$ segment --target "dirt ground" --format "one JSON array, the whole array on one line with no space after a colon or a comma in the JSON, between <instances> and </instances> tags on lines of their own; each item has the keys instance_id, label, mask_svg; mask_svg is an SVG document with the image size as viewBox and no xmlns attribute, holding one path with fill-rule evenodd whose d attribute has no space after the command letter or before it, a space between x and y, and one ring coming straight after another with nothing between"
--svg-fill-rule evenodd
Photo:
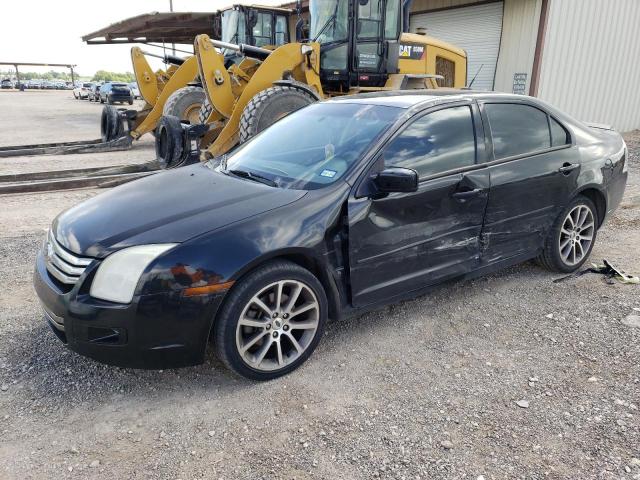
<instances>
[{"instance_id":1,"label":"dirt ground","mask_svg":"<svg viewBox=\"0 0 640 480\"><path fill-rule=\"evenodd\" d=\"M501 479L640 479L640 327L630 325L634 315L640 315L640 286L607 283L598 275L588 275L554 284L555 275L528 263L477 280L445 284L428 295L330 325L324 339L308 363L288 377L266 383L254 383L233 377L210 353L203 366L171 371L126 370L105 366L66 350L44 323L31 281L34 256L52 219L59 211L100 192L92 190L0 196L0 478L141 479ZM71 92L0 93L0 109L14 113L0 118L0 146L25 142L97 137L100 106L70 99ZM640 273L640 132L625 134L630 152L630 178L623 204L600 232L591 260L608 259L630 272ZM91 166L107 160L84 155L71 158L49 157L0 161L1 173L25 168L49 169L76 164ZM112 161L145 161L154 157L149 143L134 151L109 156Z\"/></svg>"}]
</instances>

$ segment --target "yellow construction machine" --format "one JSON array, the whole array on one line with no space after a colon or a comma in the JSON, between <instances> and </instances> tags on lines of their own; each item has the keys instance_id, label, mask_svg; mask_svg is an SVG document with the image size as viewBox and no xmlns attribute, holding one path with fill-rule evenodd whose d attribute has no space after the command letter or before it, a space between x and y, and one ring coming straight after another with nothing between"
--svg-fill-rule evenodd
<instances>
[{"instance_id":1,"label":"yellow construction machine","mask_svg":"<svg viewBox=\"0 0 640 480\"><path fill-rule=\"evenodd\" d=\"M109 142L125 135L134 140L149 132L154 132L161 115L174 116L185 122L197 123L201 106L206 98L205 93L198 78L198 68L196 56L181 58L174 55L158 55L144 51L138 47L132 47L131 54L133 68L141 96L146 103L140 111L120 110L106 105L102 114L101 129L102 141ZM212 27L215 35L227 42L236 42L252 45L277 47L290 41L290 18L293 10L283 8L254 5L234 5L216 13ZM239 60L237 53L233 50L223 50L219 53L224 64L230 66ZM167 69L154 71L149 64L147 56L158 57L169 65ZM163 25L172 21L163 18Z\"/></svg>"},{"instance_id":2,"label":"yellow construction machine","mask_svg":"<svg viewBox=\"0 0 640 480\"><path fill-rule=\"evenodd\" d=\"M429 36L408 33L408 16L411 0L309 0L311 40L285 44L274 49L214 40L204 33L196 37L194 47L198 70L206 96L200 115L200 125L186 122L175 116L165 116L160 120L156 133L156 153L160 162L166 169L225 154L286 115L310 103L334 96L376 91L418 89L445 87L461 88L466 85L467 65L466 53L461 49ZM243 57L231 65L225 62L223 51L235 51Z\"/></svg>"}]
</instances>

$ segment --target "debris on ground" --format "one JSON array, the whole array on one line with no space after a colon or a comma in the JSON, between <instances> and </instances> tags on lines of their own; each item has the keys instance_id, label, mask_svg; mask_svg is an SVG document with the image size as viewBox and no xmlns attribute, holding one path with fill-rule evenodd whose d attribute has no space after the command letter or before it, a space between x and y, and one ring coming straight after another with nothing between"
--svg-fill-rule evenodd
<instances>
[{"instance_id":1,"label":"debris on ground","mask_svg":"<svg viewBox=\"0 0 640 480\"><path fill-rule=\"evenodd\" d=\"M633 284L640 284L640 277L638 276L628 274L621 269L605 259L601 265L593 263L591 267L554 280L553 283L558 283L571 278L576 278L588 273L594 273L604 275L608 282L613 282L614 279L622 283Z\"/></svg>"}]
</instances>

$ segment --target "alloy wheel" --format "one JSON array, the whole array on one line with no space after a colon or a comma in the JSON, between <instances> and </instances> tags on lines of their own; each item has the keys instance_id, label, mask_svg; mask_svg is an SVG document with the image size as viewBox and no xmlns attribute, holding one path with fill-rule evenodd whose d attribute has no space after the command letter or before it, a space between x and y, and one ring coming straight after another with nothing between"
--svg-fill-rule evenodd
<instances>
[{"instance_id":1,"label":"alloy wheel","mask_svg":"<svg viewBox=\"0 0 640 480\"><path fill-rule=\"evenodd\" d=\"M245 363L253 369L264 371L271 371L283 368L295 361L306 351L312 342L318 329L320 317L320 304L313 290L304 283L296 280L282 280L268 285L253 296L243 309L236 327L236 348Z\"/></svg>"},{"instance_id":2,"label":"alloy wheel","mask_svg":"<svg viewBox=\"0 0 640 480\"><path fill-rule=\"evenodd\" d=\"M567 215L562 225L559 237L559 251L563 262L569 266L579 264L585 257L589 251L594 238L595 230L595 222L593 213L591 209L585 205L581 204L571 209Z\"/></svg>"}]
</instances>

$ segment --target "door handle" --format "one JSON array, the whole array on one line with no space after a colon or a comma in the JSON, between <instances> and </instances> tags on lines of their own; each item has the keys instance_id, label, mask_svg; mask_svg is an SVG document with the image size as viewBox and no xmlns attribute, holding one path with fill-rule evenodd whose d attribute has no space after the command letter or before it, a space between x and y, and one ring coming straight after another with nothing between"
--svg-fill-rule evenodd
<instances>
[{"instance_id":1,"label":"door handle","mask_svg":"<svg viewBox=\"0 0 640 480\"><path fill-rule=\"evenodd\" d=\"M482 191L482 189L474 189L472 190L459 191L452 193L452 197L459 200L465 200L478 196Z\"/></svg>"},{"instance_id":2,"label":"door handle","mask_svg":"<svg viewBox=\"0 0 640 480\"><path fill-rule=\"evenodd\" d=\"M581 165L577 164L564 163L563 166L558 169L559 172L565 175L567 175L574 170L580 167L580 166Z\"/></svg>"}]
</instances>

